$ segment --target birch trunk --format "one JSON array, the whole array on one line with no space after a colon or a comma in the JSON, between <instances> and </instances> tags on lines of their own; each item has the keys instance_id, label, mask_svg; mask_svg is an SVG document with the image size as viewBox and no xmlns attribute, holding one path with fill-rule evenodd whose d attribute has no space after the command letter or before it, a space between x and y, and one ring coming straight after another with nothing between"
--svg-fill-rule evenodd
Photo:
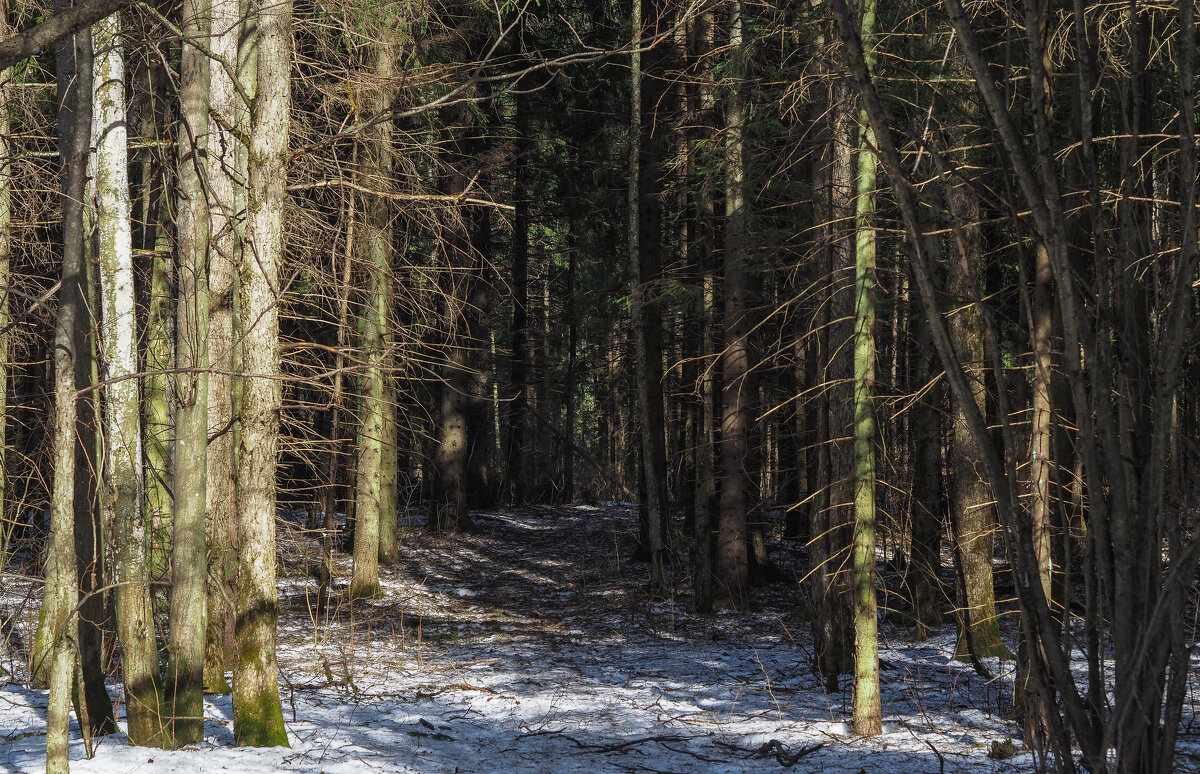
<instances>
[{"instance_id":1,"label":"birch trunk","mask_svg":"<svg viewBox=\"0 0 1200 774\"><path fill-rule=\"evenodd\" d=\"M100 499L105 525L143 524L143 467L137 349L137 331L132 253L132 228L127 145L123 50L120 35L120 18L114 14L96 23L92 30L94 50L98 53L93 62L93 108L91 138L93 147L96 242L101 294L100 375L108 382L103 392L104 403L103 488ZM99 679L85 680L90 716L92 707L112 707L103 685L100 647L104 614L103 596L96 596L92 604L97 609L88 615L83 607L80 644L86 672L95 673ZM103 586L98 535L76 527L79 554L94 557L80 572L81 590L88 594ZM139 643L130 649L135 659L143 659L137 671L145 672L147 662L157 667L157 652L152 638L148 647ZM142 545L133 549L144 560L147 543L142 529ZM87 494L77 483L75 497ZM89 497L83 510L92 511L92 501ZM84 629L89 623L96 629L90 633ZM148 601L149 587L141 589Z\"/></svg>"}]
</instances>

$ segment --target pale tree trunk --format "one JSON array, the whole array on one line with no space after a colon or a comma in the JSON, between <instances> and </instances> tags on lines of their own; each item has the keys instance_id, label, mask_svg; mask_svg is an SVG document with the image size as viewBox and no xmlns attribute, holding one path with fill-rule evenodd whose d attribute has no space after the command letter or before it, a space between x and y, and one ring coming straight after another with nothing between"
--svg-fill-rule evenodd
<instances>
[{"instance_id":1,"label":"pale tree trunk","mask_svg":"<svg viewBox=\"0 0 1200 774\"><path fill-rule=\"evenodd\" d=\"M184 40L180 76L180 124L177 132L178 184L177 210L178 280L175 395L174 514L172 557L173 574L170 619L170 646L165 690L171 716L171 742L180 747L203 740L203 674L206 628L207 562L206 544L209 330L208 262L209 206L203 181L209 126L209 61L204 52L189 41L207 41L210 27L208 0L185 0L182 7Z\"/></svg>"},{"instance_id":2,"label":"pale tree trunk","mask_svg":"<svg viewBox=\"0 0 1200 774\"><path fill-rule=\"evenodd\" d=\"M289 130L292 8L290 0L257 6L258 42L257 92L251 118L247 237L241 264L241 287L245 381L242 411L243 425L237 467L240 554L237 607L238 622L237 641L239 660L233 675L234 739L238 745L259 747L288 745L278 690L278 668L275 650L275 629L278 616L276 582L275 521L276 469L281 402L278 302L280 296L279 269L282 256Z\"/></svg>"},{"instance_id":3,"label":"pale tree trunk","mask_svg":"<svg viewBox=\"0 0 1200 774\"><path fill-rule=\"evenodd\" d=\"M725 161L724 320L724 347L721 357L722 391L721 438L718 448L721 481L716 550L716 582L721 596L732 608L741 609L748 605L747 515L750 483L747 469L750 423L749 403L753 392L749 386L749 335L751 328L748 312L751 283L747 267L747 243L748 217L745 193L744 126L746 105L744 91L743 2L736 0L732 5L729 31L731 85L726 94Z\"/></svg>"},{"instance_id":4,"label":"pale tree trunk","mask_svg":"<svg viewBox=\"0 0 1200 774\"><path fill-rule=\"evenodd\" d=\"M91 130L94 187L97 260L101 292L100 375L109 382L104 390L103 492L100 501L106 525L144 523L142 508L143 470L137 352L137 332L132 252L132 231L126 126L123 50L120 41L120 18L114 14L96 23L92 29L94 49L98 52L93 65L93 112ZM86 632L81 621L81 654L84 660L84 672L98 675L99 681L84 679L89 708L111 706L102 678L100 627L105 616L103 598L99 596L81 608L81 616L92 620L95 632ZM80 567L81 590L87 593L103 586L98 535L80 528L78 522L76 537L79 554L94 556L92 565ZM146 648L141 642L130 649L134 658L147 659L157 667L157 652L152 640ZM76 484L76 498L87 490ZM95 510L89 497L85 511ZM77 380L83 376L77 367Z\"/></svg>"},{"instance_id":5,"label":"pale tree trunk","mask_svg":"<svg viewBox=\"0 0 1200 774\"><path fill-rule=\"evenodd\" d=\"M208 353L211 370L208 377L208 437L206 496L209 523L206 639L203 682L205 692L228 693L231 689L226 679L226 622L232 620L231 600L235 593L236 557L233 526L236 514L235 445L233 402L236 273L241 250L239 192L245 182L238 168L239 151L246 127L242 118L233 77L221 63L209 60L209 100L212 119L208 149L208 169L211 239L208 260ZM215 0L212 5L212 48L215 55L232 64L238 61L238 37L242 30L238 0Z\"/></svg>"},{"instance_id":6,"label":"pale tree trunk","mask_svg":"<svg viewBox=\"0 0 1200 774\"><path fill-rule=\"evenodd\" d=\"M876 174L875 137L864 112L859 119L863 125L855 156L858 162L856 206L854 373L854 547L852 572L854 576L855 682L853 709L853 729L856 734L870 735L882 733L879 675L876 584L876 481L875 446L877 433L874 405L875 360L875 304L876 240L874 231ZM861 35L869 66L875 65L875 0L863 2Z\"/></svg>"},{"instance_id":7,"label":"pale tree trunk","mask_svg":"<svg viewBox=\"0 0 1200 774\"><path fill-rule=\"evenodd\" d=\"M150 622L145 528L141 507L141 455L137 382L129 377L137 372L136 331L134 324L130 211L129 207L122 55L118 45L119 20L114 15L95 24L95 46L105 53L93 64L89 39L88 60L76 59L78 88L84 89L83 70L91 77L86 81L95 110L84 130L82 122L73 130L96 142L95 184L98 257L105 294L103 301L105 378L118 380L106 387L106 447L103 464L104 492L100 498L115 546L115 572L118 633L122 641L122 663L131 741L136 744L159 744L157 677L157 649ZM77 452L75 489L77 577L88 596L80 607L80 643L84 669L84 702L98 719L112 711L100 674L100 627L104 618L102 597L89 592L103 587L100 519L96 519L96 496L88 466L94 450L94 416L88 395L75 410L82 449ZM85 385L95 377L90 338L87 259L81 265L78 288L80 309L76 316L75 385ZM66 148L82 140L78 136L61 144Z\"/></svg>"},{"instance_id":8,"label":"pale tree trunk","mask_svg":"<svg viewBox=\"0 0 1200 774\"><path fill-rule=\"evenodd\" d=\"M51 691L47 711L46 774L68 772L69 714L77 651L76 630L72 624L78 597L78 579L75 552L75 488L77 403L75 357L80 347L86 347L86 308L84 303L85 243L83 204L92 101L91 36L87 29L68 37L56 45L56 67L59 89L58 141L64 164L62 199L63 246L62 279L54 341L55 402L53 422L54 462L51 523L35 659L45 659L42 671Z\"/></svg>"},{"instance_id":9,"label":"pale tree trunk","mask_svg":"<svg viewBox=\"0 0 1200 774\"><path fill-rule=\"evenodd\" d=\"M119 401L135 401L132 417L128 405L117 401L107 420L121 424L110 428L116 434L110 442L113 478L106 504L113 509L115 560L114 572L118 636L121 644L130 743L160 747L167 742L161 722L158 683L158 655L150 603L149 533L139 499L141 484L139 477L140 457L135 461L130 455L138 446L131 433L137 433L137 381L128 380L112 385L114 397ZM132 300L132 278L116 272L112 277L114 294L118 283L128 296L113 300L113 326L129 330L113 331L117 352L105 352L109 358L119 358L109 366L130 373L137 373L136 360L130 361L135 321L123 306ZM123 161L125 152L123 146L119 151ZM108 263L108 257L102 257L102 266ZM124 83L119 77L113 83Z\"/></svg>"}]
</instances>

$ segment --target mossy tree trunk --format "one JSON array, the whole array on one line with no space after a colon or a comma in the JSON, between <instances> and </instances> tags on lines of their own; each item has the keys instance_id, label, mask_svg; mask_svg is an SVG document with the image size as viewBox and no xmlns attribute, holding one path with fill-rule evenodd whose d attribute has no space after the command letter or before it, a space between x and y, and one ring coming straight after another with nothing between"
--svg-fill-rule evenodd
<instances>
[{"instance_id":1,"label":"mossy tree trunk","mask_svg":"<svg viewBox=\"0 0 1200 774\"><path fill-rule=\"evenodd\" d=\"M855 681L853 705L853 729L857 734L872 735L882 733L879 674L876 584L876 477L875 448L877 432L874 405L876 347L875 336L876 239L874 230L876 175L875 137L863 113L857 150L855 274L854 356L854 546L852 570L854 577ZM875 64L875 0L867 0L862 4L861 35L869 66Z\"/></svg>"},{"instance_id":2,"label":"mossy tree trunk","mask_svg":"<svg viewBox=\"0 0 1200 774\"><path fill-rule=\"evenodd\" d=\"M290 0L256 5L253 14L258 25L257 91L251 118L247 237L240 265L243 335L244 396L242 410L243 426L237 463L240 558L238 575L237 634L238 661L233 682L234 734L238 746L288 746L279 694L274 635L278 616L276 581L275 521L276 472L281 402L278 301L280 296L279 269L282 256L290 114L291 32L292 7Z\"/></svg>"}]
</instances>

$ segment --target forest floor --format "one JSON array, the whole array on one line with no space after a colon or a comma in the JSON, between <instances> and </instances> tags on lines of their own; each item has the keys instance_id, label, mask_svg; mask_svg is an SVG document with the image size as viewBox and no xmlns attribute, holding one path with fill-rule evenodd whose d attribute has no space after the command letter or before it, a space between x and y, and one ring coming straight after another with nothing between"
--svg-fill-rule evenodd
<instances>
[{"instance_id":1,"label":"forest floor","mask_svg":"<svg viewBox=\"0 0 1200 774\"><path fill-rule=\"evenodd\" d=\"M303 531L302 520L282 522L279 650L281 690L291 749L234 749L229 696L206 696L206 739L202 745L171 752L128 746L122 734L99 740L94 759L85 760L82 741L72 743L72 771L106 774L141 772L294 772L305 774L380 772L733 772L790 771L899 774L1033 771L1035 760L1016 743L1015 756L1002 761L988 755L1020 732L1010 720L1013 663L990 661L991 681L950 657L955 643L952 623L918 643L909 627L885 622L880 635L885 733L875 738L856 738L850 731L851 698L848 678L840 691L829 691L814 670L810 628L796 582L759 587L752 612L695 616L685 591L675 600L653 601L645 594L646 565L630 561L637 510L623 504L514 509L475 513L475 533L441 538L419 528L420 516L402 526L400 564L383 571L384 597L336 607L322 620L314 614L316 588L304 570L319 555L319 541ZM23 688L20 644L31 641L36 615L18 578L1 590L0 607L9 622L8 654L0 655L0 706L0 773L32 774L44 768L46 693ZM1200 685L1191 685L1177 770L1200 770ZM796 571L799 551L772 539L772 557L787 573ZM676 567L678 588L689 586L684 567Z\"/></svg>"}]
</instances>

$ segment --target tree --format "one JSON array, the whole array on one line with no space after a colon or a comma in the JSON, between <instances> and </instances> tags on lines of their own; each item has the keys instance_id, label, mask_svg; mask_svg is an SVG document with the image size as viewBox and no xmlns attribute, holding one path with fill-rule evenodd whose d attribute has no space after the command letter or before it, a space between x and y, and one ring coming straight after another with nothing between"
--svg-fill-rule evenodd
<instances>
[{"instance_id":1,"label":"tree","mask_svg":"<svg viewBox=\"0 0 1200 774\"><path fill-rule=\"evenodd\" d=\"M1181 255L1165 268L1170 312L1150 354L1153 378L1132 374L1117 406L1111 386L1125 379L1129 361L1114 356L1114 347L1130 346L1114 333L1109 276L1122 281L1121 266L1104 245L1093 130L1090 120L1081 121L1081 154L1090 188L1085 194L1094 226L1096 259L1086 283L1073 273L1068 252L1059 165L1055 162L1053 134L1040 84L1047 73L1041 34L1034 23L1025 25L1031 88L1029 126L1018 124L993 76L987 56L969 17L958 0L944 4L1031 220L1034 241L1046 249L1056 288L1055 306L1063 325L1064 367L1080 427L1090 503L1089 548L1084 572L1111 607L1114 623L1106 632L1093 596L1083 630L1089 664L1087 694L1081 691L1071 670L1068 646L1045 592L1032 528L1019 507L1012 426L1002 409L1001 446L993 441L983 416L969 401L971 389L937 305L931 271L921 244L917 201L904 173L881 100L865 64L846 3L834 3L856 86L862 94L909 238L914 273L951 388L966 408L972 439L980 449L1009 544L1025 636L1029 638L1027 671L1039 701L1027 730L1030 743L1056 758L1060 767L1074 766L1072 744L1081 748L1085 765L1093 772L1109 771L1109 752L1114 746L1118 772L1170 771L1187 667L1181 637L1161 625L1182 613L1180 567L1192 568L1200 551L1200 534L1186 535L1166 499L1171 396L1179 384L1184 327L1200 254L1196 232L1196 171L1194 110L1179 111ZM1191 3L1179 11L1178 100L1194 105L1195 19ZM1091 117L1095 71L1081 2L1075 17L1082 116ZM1112 705L1088 700L1104 692L1101 642L1111 637L1116 679ZM1121 408L1145 400L1155 408L1144 421L1136 421ZM1029 18L1040 18L1039 4L1026 5ZM1171 571L1165 572L1163 542L1168 546ZM1137 448L1146 453L1132 458L1120 451ZM1129 712L1133 705L1154 707L1152 712Z\"/></svg>"},{"instance_id":2,"label":"tree","mask_svg":"<svg viewBox=\"0 0 1200 774\"><path fill-rule=\"evenodd\" d=\"M385 493L389 468L384 458L395 453L395 424L388 421L388 392L386 382L390 377L392 359L389 343L389 327L393 303L392 280L392 215L387 201L380 196L365 195L362 208L363 215L356 243L364 279L359 329L360 349L363 362L359 406L359 440L357 445L354 564L350 593L353 598L375 596L381 593L378 577L378 565L381 558L395 556L395 504ZM366 157L365 176L373 187L383 188L391 183L391 128L389 122L380 122L363 151ZM375 112L384 109L391 76L393 51L391 47L380 45L374 55L375 96L371 104ZM391 521L389 546L383 546L384 523Z\"/></svg>"},{"instance_id":3,"label":"tree","mask_svg":"<svg viewBox=\"0 0 1200 774\"><path fill-rule=\"evenodd\" d=\"M165 689L171 717L171 743L177 747L197 743L203 739L203 671L205 658L208 561L206 545L209 367L209 203L204 182L209 130L209 60L196 42L209 40L211 0L187 0L182 7L183 45L180 76L180 126L178 132L178 284L175 395L174 514L172 552L172 585L169 656Z\"/></svg>"},{"instance_id":4,"label":"tree","mask_svg":"<svg viewBox=\"0 0 1200 774\"><path fill-rule=\"evenodd\" d=\"M882 733L878 648L876 586L876 526L877 522L875 445L877 436L874 403L876 357L875 334L876 238L874 229L876 180L875 136L864 114L855 156L857 161L855 270L854 393L854 546L853 550L855 655L854 732L868 735ZM861 4L861 33L867 68L876 63L876 0L867 0Z\"/></svg>"},{"instance_id":5,"label":"tree","mask_svg":"<svg viewBox=\"0 0 1200 774\"><path fill-rule=\"evenodd\" d=\"M208 256L208 355L211 369L208 375L208 438L206 496L209 521L206 647L203 686L207 692L228 693L231 689L225 677L227 629L233 625L231 599L235 594L236 558L235 543L236 495L235 464L236 444L233 375L236 369L236 280L244 233L242 212L245 201L245 149L238 135L245 135L247 106L239 99L238 86L245 92L245 84L235 84L243 24L238 0L216 0L212 4L212 51L223 61L209 60L209 99L211 115L207 173L211 238ZM226 63L236 69L230 73Z\"/></svg>"},{"instance_id":6,"label":"tree","mask_svg":"<svg viewBox=\"0 0 1200 774\"><path fill-rule=\"evenodd\" d=\"M283 210L286 194L291 52L291 1L254 6L258 38L257 89L251 117L247 233L240 266L245 382L242 415L243 427L237 465L240 553L237 606L237 643L239 659L234 674L233 693L235 741L240 745L262 747L288 744L279 694L274 632L278 615L275 558L275 524L276 474L281 400L278 307L280 293L279 272L283 243Z\"/></svg>"},{"instance_id":7,"label":"tree","mask_svg":"<svg viewBox=\"0 0 1200 774\"><path fill-rule=\"evenodd\" d=\"M726 92L725 131L724 331L721 358L721 433L718 451L720 474L720 500L717 524L716 575L718 585L732 607L742 609L748 604L747 512L749 505L749 474L746 467L749 450L750 404L753 393L749 380L750 366L749 336L751 328L749 312L752 279L748 267L748 223L744 137L746 104L745 57L743 38L743 4L738 0L731 5L729 35L731 84Z\"/></svg>"},{"instance_id":8,"label":"tree","mask_svg":"<svg viewBox=\"0 0 1200 774\"><path fill-rule=\"evenodd\" d=\"M79 594L75 550L75 511L77 390L75 357L80 348L86 347L85 264L85 239L83 205L87 158L92 116L92 39L88 30L67 37L55 47L59 105L58 132L63 161L62 196L63 250L61 293L54 335L54 371L55 377L53 502L38 639L49 643L48 647L35 649L35 658L47 658L47 682L51 691L47 712L46 770L51 774L68 772L69 710L78 646L73 622Z\"/></svg>"},{"instance_id":9,"label":"tree","mask_svg":"<svg viewBox=\"0 0 1200 774\"><path fill-rule=\"evenodd\" d=\"M661 280L662 168L665 129L653 117L666 88L660 74L664 58L661 53L645 62L641 49L648 30L656 30L664 19L659 0L634 0L632 22L634 50L631 55L631 117L629 205L629 238L632 284L630 303L635 352L641 483L643 547L650 561L650 593L663 596L667 591L664 561L664 535L667 510L665 431L663 414L661 304L656 299L656 283ZM648 64L652 76L646 80L643 69ZM662 52L667 46L659 44L657 51Z\"/></svg>"}]
</instances>

